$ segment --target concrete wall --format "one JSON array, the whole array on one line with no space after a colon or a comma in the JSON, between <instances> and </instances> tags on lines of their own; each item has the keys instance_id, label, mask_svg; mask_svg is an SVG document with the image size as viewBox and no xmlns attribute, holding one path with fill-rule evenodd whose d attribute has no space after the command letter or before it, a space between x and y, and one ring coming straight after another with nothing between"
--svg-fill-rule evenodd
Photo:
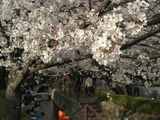
<instances>
[{"instance_id":1,"label":"concrete wall","mask_svg":"<svg viewBox=\"0 0 160 120\"><path fill-rule=\"evenodd\" d=\"M53 89L51 98L53 101L54 105L53 107L55 115L53 116L57 116L58 111L64 104L66 107L66 114L71 117L72 113L73 113L78 110L78 109L82 107L80 103L73 100L62 94L58 91L55 89ZM83 118L83 109L82 109L75 114L74 115L72 120L82 120Z\"/></svg>"}]
</instances>

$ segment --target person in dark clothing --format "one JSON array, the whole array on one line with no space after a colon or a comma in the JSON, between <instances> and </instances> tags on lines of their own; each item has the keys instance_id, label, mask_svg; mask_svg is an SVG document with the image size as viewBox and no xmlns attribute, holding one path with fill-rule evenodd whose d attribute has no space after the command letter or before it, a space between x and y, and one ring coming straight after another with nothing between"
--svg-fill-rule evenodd
<instances>
[{"instance_id":1,"label":"person in dark clothing","mask_svg":"<svg viewBox=\"0 0 160 120\"><path fill-rule=\"evenodd\" d=\"M141 80L136 79L134 82L134 96L139 96L140 88L141 84Z\"/></svg>"},{"instance_id":2,"label":"person in dark clothing","mask_svg":"<svg viewBox=\"0 0 160 120\"><path fill-rule=\"evenodd\" d=\"M63 84L65 84L67 77L65 76L63 76L62 81Z\"/></svg>"},{"instance_id":3,"label":"person in dark clothing","mask_svg":"<svg viewBox=\"0 0 160 120\"><path fill-rule=\"evenodd\" d=\"M93 85L92 85L95 91L96 87L96 76L94 75L92 79L93 81Z\"/></svg>"},{"instance_id":4,"label":"person in dark clothing","mask_svg":"<svg viewBox=\"0 0 160 120\"><path fill-rule=\"evenodd\" d=\"M39 117L44 115L44 111L43 113L42 108L39 101L36 101L34 105L31 110L30 115L35 117Z\"/></svg>"},{"instance_id":5,"label":"person in dark clothing","mask_svg":"<svg viewBox=\"0 0 160 120\"><path fill-rule=\"evenodd\" d=\"M133 84L128 84L127 86L126 84L126 89L127 93L129 96L133 96L134 94L134 88Z\"/></svg>"},{"instance_id":6,"label":"person in dark clothing","mask_svg":"<svg viewBox=\"0 0 160 120\"><path fill-rule=\"evenodd\" d=\"M31 104L31 102L35 101L33 99L33 98L32 94L29 92L28 93L28 103Z\"/></svg>"},{"instance_id":7,"label":"person in dark clothing","mask_svg":"<svg viewBox=\"0 0 160 120\"><path fill-rule=\"evenodd\" d=\"M78 90L78 94L81 90L81 84L82 84L80 79L78 77L78 80L76 82L76 89Z\"/></svg>"}]
</instances>

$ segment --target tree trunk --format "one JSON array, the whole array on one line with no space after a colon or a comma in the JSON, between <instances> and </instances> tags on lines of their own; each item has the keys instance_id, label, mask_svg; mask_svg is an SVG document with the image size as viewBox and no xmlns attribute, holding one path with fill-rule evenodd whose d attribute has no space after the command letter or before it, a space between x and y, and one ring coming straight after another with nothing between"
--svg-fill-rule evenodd
<instances>
[{"instance_id":1,"label":"tree trunk","mask_svg":"<svg viewBox=\"0 0 160 120\"><path fill-rule=\"evenodd\" d=\"M6 89L6 81L5 77L6 75L6 71L4 67L0 67L0 84L1 82L0 87L0 91L2 89Z\"/></svg>"},{"instance_id":2,"label":"tree trunk","mask_svg":"<svg viewBox=\"0 0 160 120\"><path fill-rule=\"evenodd\" d=\"M116 83L115 87L112 88L113 92L114 90L116 94L120 94L124 95L124 93L120 86L117 84Z\"/></svg>"},{"instance_id":3,"label":"tree trunk","mask_svg":"<svg viewBox=\"0 0 160 120\"><path fill-rule=\"evenodd\" d=\"M113 84L109 84L112 82L111 78L107 78L107 76L106 75L102 76L104 77L104 79L110 88L112 90L117 94L123 94L124 96L124 93L120 86L117 84L116 84L114 88L112 85Z\"/></svg>"},{"instance_id":4,"label":"tree trunk","mask_svg":"<svg viewBox=\"0 0 160 120\"><path fill-rule=\"evenodd\" d=\"M20 120L21 110L21 97L22 93L21 86L18 86L15 90L13 86L8 85L6 91L6 101L5 106L6 104L5 109L5 113L4 117L10 120Z\"/></svg>"}]
</instances>

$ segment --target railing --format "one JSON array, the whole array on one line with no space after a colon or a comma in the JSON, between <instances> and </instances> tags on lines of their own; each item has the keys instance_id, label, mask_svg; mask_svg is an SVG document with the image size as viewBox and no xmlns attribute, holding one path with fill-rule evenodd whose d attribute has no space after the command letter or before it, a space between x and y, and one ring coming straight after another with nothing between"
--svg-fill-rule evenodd
<instances>
[{"instance_id":1,"label":"railing","mask_svg":"<svg viewBox=\"0 0 160 120\"><path fill-rule=\"evenodd\" d=\"M72 120L73 120L73 115L80 111L80 110L84 108L83 106L77 110L73 113L72 112L71 119Z\"/></svg>"},{"instance_id":2,"label":"railing","mask_svg":"<svg viewBox=\"0 0 160 120\"><path fill-rule=\"evenodd\" d=\"M79 88L77 88L78 93L76 94L78 94L77 98L77 102L79 102L80 95L82 91L79 91ZM90 103L90 96L84 91L86 90L83 91L86 96L87 94L88 102L86 103ZM82 88L84 87L80 86L79 85L80 89L84 89Z\"/></svg>"},{"instance_id":3,"label":"railing","mask_svg":"<svg viewBox=\"0 0 160 120\"><path fill-rule=\"evenodd\" d=\"M84 89L84 94L87 96L88 100L89 101L84 104L86 105L84 105L73 113L72 112L71 119L72 120L73 120L73 116L79 111L82 109L84 109L84 119L82 120L102 120L98 114L95 110L95 109L88 105L90 102L90 98L91 98L85 91ZM74 97L72 96L73 94L73 88L74 90L73 84L74 83L70 82L69 83L66 88L66 84L62 84L60 81L56 80L55 80L54 84L54 88L59 89L61 93L63 93L65 95L69 95L69 99L70 98ZM80 96L81 92L81 90L80 92L78 87L77 87L74 92L75 95L76 93L76 100L77 102L81 102L80 100L81 94ZM81 88L82 90L82 86L78 86ZM67 88L67 93L66 91Z\"/></svg>"},{"instance_id":4,"label":"railing","mask_svg":"<svg viewBox=\"0 0 160 120\"><path fill-rule=\"evenodd\" d=\"M80 97L82 96L80 94L81 90L80 92L78 87L76 88L73 87L73 82L71 81L72 82L68 82L68 86L66 88L66 84L62 84L62 82L57 80L54 81L54 86L52 86L56 89L59 89L61 93L65 94L63 95L68 95L69 98L73 98L73 95L77 96L76 97L76 101L79 102L80 102ZM89 101L85 103L90 103L90 97L84 90L86 96L87 96L88 100ZM80 85L79 87L82 89L82 88ZM74 89L74 93L73 91Z\"/></svg>"},{"instance_id":5,"label":"railing","mask_svg":"<svg viewBox=\"0 0 160 120\"><path fill-rule=\"evenodd\" d=\"M73 118L74 114L75 114L81 110L82 109L84 109L84 116L83 120L103 120L97 113L95 110L96 109L94 109L87 104L85 105L84 106L80 108L76 111L73 113L72 112L71 119L72 120L73 120Z\"/></svg>"}]
</instances>

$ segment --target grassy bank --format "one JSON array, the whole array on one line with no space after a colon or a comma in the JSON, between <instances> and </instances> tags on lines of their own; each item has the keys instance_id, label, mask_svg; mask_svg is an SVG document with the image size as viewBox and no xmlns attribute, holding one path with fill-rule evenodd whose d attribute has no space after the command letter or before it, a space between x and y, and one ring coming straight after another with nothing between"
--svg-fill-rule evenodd
<instances>
[{"instance_id":1,"label":"grassy bank","mask_svg":"<svg viewBox=\"0 0 160 120\"><path fill-rule=\"evenodd\" d=\"M105 91L101 91L98 96L99 100L104 101L108 101L112 99L112 102L116 104L120 105L129 110L133 110L131 111L142 113L152 115L156 115L154 116L160 115L160 100L153 100L145 98L138 97L125 95L120 95L112 93Z\"/></svg>"}]
</instances>

